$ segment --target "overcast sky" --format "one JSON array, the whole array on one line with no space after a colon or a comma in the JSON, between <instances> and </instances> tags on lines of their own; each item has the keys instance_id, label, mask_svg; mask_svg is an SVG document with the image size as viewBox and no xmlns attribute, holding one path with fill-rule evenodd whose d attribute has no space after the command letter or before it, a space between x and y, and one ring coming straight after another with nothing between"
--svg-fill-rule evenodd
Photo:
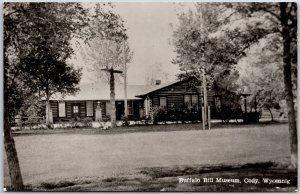
<instances>
[{"instance_id":1,"label":"overcast sky","mask_svg":"<svg viewBox=\"0 0 300 194\"><path fill-rule=\"evenodd\" d=\"M169 24L177 25L177 17L176 13L179 7L187 7L191 6L191 3L186 3L180 6L174 3L151 3L147 2L139 3L114 3L115 6L114 11L119 14L125 22L125 26L129 37L129 43L131 48L134 52L132 61L128 66L128 84L145 84L145 78L149 70L149 66L152 66L157 63L162 64L162 70L169 75L169 81L175 80L175 75L179 73L179 69L178 66L171 63L172 59L175 57L174 48L170 43L173 31ZM90 73L83 72L82 83L91 82Z\"/></svg>"}]
</instances>

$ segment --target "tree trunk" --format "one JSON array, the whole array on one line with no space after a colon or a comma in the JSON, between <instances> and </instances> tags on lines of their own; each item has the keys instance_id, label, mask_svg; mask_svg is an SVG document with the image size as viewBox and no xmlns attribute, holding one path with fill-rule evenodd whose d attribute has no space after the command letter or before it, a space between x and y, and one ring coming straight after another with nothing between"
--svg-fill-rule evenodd
<instances>
[{"instance_id":1,"label":"tree trunk","mask_svg":"<svg viewBox=\"0 0 300 194\"><path fill-rule=\"evenodd\" d=\"M287 4L285 1L284 3L280 3L281 19L282 28L283 48L283 66L284 80L285 90L287 109L288 113L289 133L290 138L291 160L291 168L296 169L297 169L297 131L295 115L294 104L294 99L292 87L291 65L290 47L291 39L289 32L288 20L287 15Z\"/></svg>"},{"instance_id":2,"label":"tree trunk","mask_svg":"<svg viewBox=\"0 0 300 194\"><path fill-rule=\"evenodd\" d=\"M128 115L128 109L127 94L127 74L126 59L125 43L125 39L123 39L123 55L124 71L124 113L126 125L129 123L127 123Z\"/></svg>"},{"instance_id":3,"label":"tree trunk","mask_svg":"<svg viewBox=\"0 0 300 194\"><path fill-rule=\"evenodd\" d=\"M24 190L24 188L20 167L17 152L15 146L14 140L11 133L10 121L9 121L8 100L8 92L6 84L8 82L5 82L4 85L4 142L7 159L10 177L11 183L11 190L16 191L20 191Z\"/></svg>"},{"instance_id":4,"label":"tree trunk","mask_svg":"<svg viewBox=\"0 0 300 194\"><path fill-rule=\"evenodd\" d=\"M50 102L48 97L47 96L46 103L46 126L47 128L51 128L50 119Z\"/></svg>"},{"instance_id":5,"label":"tree trunk","mask_svg":"<svg viewBox=\"0 0 300 194\"><path fill-rule=\"evenodd\" d=\"M49 92L48 84L47 82L46 91L46 126L49 130L51 128L50 117L50 107L51 109L50 105L50 102L49 97L50 99L49 95L50 97Z\"/></svg>"},{"instance_id":6,"label":"tree trunk","mask_svg":"<svg viewBox=\"0 0 300 194\"><path fill-rule=\"evenodd\" d=\"M271 109L267 107L267 108L270 113L271 117L271 121L273 122L274 121L273 116Z\"/></svg>"},{"instance_id":7,"label":"tree trunk","mask_svg":"<svg viewBox=\"0 0 300 194\"><path fill-rule=\"evenodd\" d=\"M115 101L115 90L114 77L114 73L112 68L110 71L110 96L111 112L111 126L112 128L116 126L116 118Z\"/></svg>"}]
</instances>

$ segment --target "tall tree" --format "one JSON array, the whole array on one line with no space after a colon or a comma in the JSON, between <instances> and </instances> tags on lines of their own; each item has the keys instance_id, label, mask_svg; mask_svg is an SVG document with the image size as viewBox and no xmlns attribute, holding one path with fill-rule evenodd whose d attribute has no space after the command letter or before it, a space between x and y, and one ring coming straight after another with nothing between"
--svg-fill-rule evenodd
<instances>
[{"instance_id":1,"label":"tall tree","mask_svg":"<svg viewBox=\"0 0 300 194\"><path fill-rule=\"evenodd\" d=\"M289 128L290 136L291 158L291 167L295 169L297 168L298 151L297 146L298 146L297 139L297 133L296 118L294 106L294 100L292 80L292 57L291 44L297 44L297 4L292 2L293 3L281 2L280 5L280 15L278 15L280 20L282 29L281 32L283 43L283 68L284 80L286 100L288 110ZM275 12L270 12L273 13Z\"/></svg>"},{"instance_id":2,"label":"tall tree","mask_svg":"<svg viewBox=\"0 0 300 194\"><path fill-rule=\"evenodd\" d=\"M228 4L230 8L233 8L236 12L235 17L239 18L240 20L247 21L247 19L263 19L262 27L268 32L266 35L273 35L277 36L280 40L282 47L282 56L281 54L284 85L285 97L287 106L289 127L290 142L291 158L291 168L296 169L297 167L297 143L297 130L295 114L294 101L295 97L294 96L293 87L297 87L295 80L296 76L297 52L297 5L295 2L281 2L279 3L244 3Z\"/></svg>"},{"instance_id":3,"label":"tall tree","mask_svg":"<svg viewBox=\"0 0 300 194\"><path fill-rule=\"evenodd\" d=\"M240 78L242 85L247 87L251 94L253 94L250 103L251 108L255 107L256 104L258 109L266 109L269 111L273 121L273 116L272 109L279 109L281 101L285 99L284 92L284 86L282 70L282 47L280 39L276 36L268 36L265 38L260 40L258 44L250 49L247 55L243 60L240 65L241 71Z\"/></svg>"},{"instance_id":4,"label":"tall tree","mask_svg":"<svg viewBox=\"0 0 300 194\"><path fill-rule=\"evenodd\" d=\"M127 39L126 30L124 26L122 18L117 14L113 12L114 5L110 4L104 9L99 3L95 3L91 9L91 16L86 29L89 33L89 37L85 42L81 44L80 49L80 54L87 65L87 71L94 72L95 76L105 82L109 83L109 73L101 71L101 69L106 68L122 69L123 63L123 43L125 40L125 53L126 63L130 62L132 58L132 52L130 49ZM120 81L118 76L116 81Z\"/></svg>"},{"instance_id":5,"label":"tall tree","mask_svg":"<svg viewBox=\"0 0 300 194\"><path fill-rule=\"evenodd\" d=\"M266 32L261 28L255 28L251 25L247 25L244 29L223 30L223 26L225 26L231 21L227 19L231 14L223 3L195 3L196 11L190 11L187 13L182 13L178 15L179 24L173 35L173 42L177 56L173 61L173 63L178 64L181 70L188 75L192 75L202 78L202 71L204 71L208 81L208 86L213 86L217 80L220 84L225 81L227 76L236 74L236 65L240 59L246 55L246 52L253 43L257 42L257 37L263 36ZM201 21L201 14L203 19Z\"/></svg>"},{"instance_id":6,"label":"tall tree","mask_svg":"<svg viewBox=\"0 0 300 194\"><path fill-rule=\"evenodd\" d=\"M228 56L228 54L234 54L228 57L230 63L234 65L235 61L230 61L230 59L238 60L241 59L239 53L246 55L245 51L262 39L268 36L275 35L281 40L282 48L282 64L286 101L288 112L290 140L291 156L291 168L297 168L297 134L294 104L293 83L295 87L296 72L297 54L297 4L293 2L283 2L281 3L221 3L222 10L217 8L220 4L209 4L206 11L210 10L209 6L214 9L211 13L221 13L212 20L207 19L210 24L214 24L212 29L220 28L213 33L212 31L207 31L207 38L205 40L210 41L212 37L217 37L220 41L223 34L227 34L229 41L225 39L219 44L210 43L203 48L200 53L209 53L211 45L217 45L216 49L211 49L217 56ZM192 24L200 20L191 13L179 17L180 23L178 32L175 32L176 46L179 60L178 64L183 64L184 68L190 69L191 64L197 64L193 61L189 61L185 64L182 62L187 59L189 60L200 57L199 53L185 55L191 50L183 48L184 38L176 38L176 33L183 34L181 37L187 36L184 34L191 34L192 29L195 29ZM223 45L230 50L224 49L218 51L219 45ZM191 42L187 44L191 49L194 43ZM215 56L213 54L209 59L214 60ZM229 45L234 46L229 48ZM199 37L197 40L201 40ZM218 11L223 10L224 12Z\"/></svg>"},{"instance_id":7,"label":"tall tree","mask_svg":"<svg viewBox=\"0 0 300 194\"><path fill-rule=\"evenodd\" d=\"M83 9L80 3L13 3L4 3L4 103L4 141L7 158L11 180L12 190L23 190L24 187L21 174L17 153L11 131L11 120L9 115L12 115L13 109L18 106L10 106L13 101L17 100L22 104L23 100L18 87L19 83L28 86L29 91L33 93L38 92L43 93L47 100L55 92L67 93L76 91L76 84L79 82L80 70L72 67L67 62L73 52L71 45L71 41L73 37L82 37L86 38L90 36L90 31L85 28L89 18L86 14L87 10ZM108 16L105 21L106 23L102 25L103 30L111 28L111 20ZM49 111L49 101L47 104Z\"/></svg>"},{"instance_id":8,"label":"tall tree","mask_svg":"<svg viewBox=\"0 0 300 194\"><path fill-rule=\"evenodd\" d=\"M127 64L131 61L132 55L129 45L127 41L127 37L126 30L123 24L123 22L119 15L116 14L109 10L103 11L101 15L97 13L102 9L97 3L94 8L96 15L92 19L89 24L91 29L92 36L84 43L86 43L81 50L81 53L86 64L90 66L89 70L95 73L95 75L103 81L110 84L110 92L111 122L111 126L114 127L116 126L115 94L115 74L116 76L116 80L120 82L119 75L125 75L119 70L123 70L124 62ZM102 28L103 21L106 26L106 19L110 17L112 21L110 27L111 30L103 31Z\"/></svg>"},{"instance_id":9,"label":"tall tree","mask_svg":"<svg viewBox=\"0 0 300 194\"><path fill-rule=\"evenodd\" d=\"M123 68L123 46L121 42L117 42L113 40L104 39L96 38L88 42L88 44L84 46L81 52L84 60L87 65L88 71L93 72L96 77L104 82L109 83L110 77L110 73L102 71L103 68L112 69L110 68L122 70ZM127 41L125 44L125 53L126 63L130 62L132 58L132 54L129 45ZM120 83L120 76L116 76L116 81Z\"/></svg>"}]
</instances>

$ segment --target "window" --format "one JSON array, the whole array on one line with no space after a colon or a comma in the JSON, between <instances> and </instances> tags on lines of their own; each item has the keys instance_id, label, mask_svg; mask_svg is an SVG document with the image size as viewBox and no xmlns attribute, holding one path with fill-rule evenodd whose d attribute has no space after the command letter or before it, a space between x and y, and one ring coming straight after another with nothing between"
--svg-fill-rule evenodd
<instances>
[{"instance_id":1,"label":"window","mask_svg":"<svg viewBox=\"0 0 300 194\"><path fill-rule=\"evenodd\" d=\"M78 105L74 105L73 107L73 111L74 115L75 113L79 113L79 109Z\"/></svg>"},{"instance_id":2,"label":"window","mask_svg":"<svg viewBox=\"0 0 300 194\"><path fill-rule=\"evenodd\" d=\"M66 117L65 102L60 102L58 103L59 107L59 117Z\"/></svg>"},{"instance_id":3,"label":"window","mask_svg":"<svg viewBox=\"0 0 300 194\"><path fill-rule=\"evenodd\" d=\"M191 107L191 95L184 95L184 103L185 107L189 109L190 111Z\"/></svg>"},{"instance_id":4,"label":"window","mask_svg":"<svg viewBox=\"0 0 300 194\"><path fill-rule=\"evenodd\" d=\"M127 103L128 111L128 115L133 115L133 101L128 101Z\"/></svg>"},{"instance_id":5,"label":"window","mask_svg":"<svg viewBox=\"0 0 300 194\"><path fill-rule=\"evenodd\" d=\"M93 116L93 101L87 101L86 104L86 112L87 116Z\"/></svg>"},{"instance_id":6,"label":"window","mask_svg":"<svg viewBox=\"0 0 300 194\"><path fill-rule=\"evenodd\" d=\"M165 109L167 106L167 97L160 97L159 99L159 103L160 107Z\"/></svg>"},{"instance_id":7,"label":"window","mask_svg":"<svg viewBox=\"0 0 300 194\"><path fill-rule=\"evenodd\" d=\"M198 95L184 95L184 103L186 107L190 110L192 111L190 112L197 112L198 110Z\"/></svg>"},{"instance_id":8,"label":"window","mask_svg":"<svg viewBox=\"0 0 300 194\"><path fill-rule=\"evenodd\" d=\"M198 95L192 95L191 98L192 96L192 100L191 104L192 108L192 112L197 112L198 110Z\"/></svg>"},{"instance_id":9,"label":"window","mask_svg":"<svg viewBox=\"0 0 300 194\"><path fill-rule=\"evenodd\" d=\"M221 111L221 100L220 96L215 96L215 106L217 110L217 111Z\"/></svg>"}]
</instances>

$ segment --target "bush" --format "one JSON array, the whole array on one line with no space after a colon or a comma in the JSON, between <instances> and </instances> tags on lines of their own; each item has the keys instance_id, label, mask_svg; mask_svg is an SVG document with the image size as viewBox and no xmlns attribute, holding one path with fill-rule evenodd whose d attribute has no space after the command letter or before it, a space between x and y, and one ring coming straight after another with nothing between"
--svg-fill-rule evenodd
<instances>
[{"instance_id":1,"label":"bush","mask_svg":"<svg viewBox=\"0 0 300 194\"><path fill-rule=\"evenodd\" d=\"M174 108L170 108L168 111L164 109L158 107L154 107L153 110L153 120L154 124L157 124L159 122L164 122L166 123L168 121L180 121L183 123L185 123L185 121L190 121L194 122L200 120L201 120L201 113L200 109L198 112L193 112L187 108L180 108L176 109Z\"/></svg>"},{"instance_id":2,"label":"bush","mask_svg":"<svg viewBox=\"0 0 300 194\"><path fill-rule=\"evenodd\" d=\"M156 106L152 109L153 115L153 123L156 124L159 122L166 122L167 120L167 111L164 109Z\"/></svg>"},{"instance_id":3,"label":"bush","mask_svg":"<svg viewBox=\"0 0 300 194\"><path fill-rule=\"evenodd\" d=\"M91 127L92 125L93 119L89 117L85 117L87 118L84 118L80 121L85 124L84 125L84 126Z\"/></svg>"},{"instance_id":4,"label":"bush","mask_svg":"<svg viewBox=\"0 0 300 194\"><path fill-rule=\"evenodd\" d=\"M72 118L70 121L71 128L79 128L80 126L80 125L77 119Z\"/></svg>"},{"instance_id":5,"label":"bush","mask_svg":"<svg viewBox=\"0 0 300 194\"><path fill-rule=\"evenodd\" d=\"M124 126L128 126L129 125L128 118L129 117L125 117L123 114L121 118L122 122L123 127Z\"/></svg>"}]
</instances>

